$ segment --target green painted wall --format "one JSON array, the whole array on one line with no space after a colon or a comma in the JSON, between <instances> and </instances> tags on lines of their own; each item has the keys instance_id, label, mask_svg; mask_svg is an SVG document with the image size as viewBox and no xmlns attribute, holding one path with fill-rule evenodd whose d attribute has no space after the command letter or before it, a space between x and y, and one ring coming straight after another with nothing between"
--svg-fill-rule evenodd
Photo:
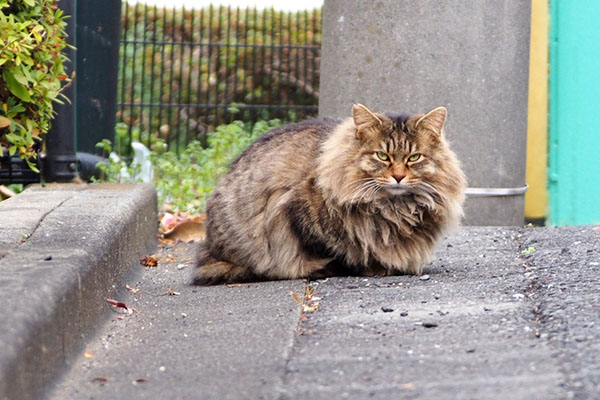
<instances>
[{"instance_id":1,"label":"green painted wall","mask_svg":"<svg viewBox=\"0 0 600 400\"><path fill-rule=\"evenodd\" d=\"M594 224L600 223L600 1L568 0L551 0L550 78L550 123L549 168L550 223L556 225L565 225Z\"/></svg>"}]
</instances>

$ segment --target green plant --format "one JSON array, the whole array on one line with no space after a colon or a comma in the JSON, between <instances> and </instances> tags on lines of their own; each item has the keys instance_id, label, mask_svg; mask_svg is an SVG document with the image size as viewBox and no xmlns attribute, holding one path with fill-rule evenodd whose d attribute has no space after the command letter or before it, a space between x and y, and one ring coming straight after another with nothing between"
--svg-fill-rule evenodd
<instances>
[{"instance_id":1,"label":"green plant","mask_svg":"<svg viewBox=\"0 0 600 400\"><path fill-rule=\"evenodd\" d=\"M60 102L61 83L69 81L63 64L68 58L61 52L67 45L65 38L65 17L56 4L56 0L0 0L0 157L3 153L2 147L6 147L11 156L18 152L21 158L27 161L30 167L37 171L31 160L36 157L36 148L44 134L49 130L53 116L53 102Z\"/></svg>"},{"instance_id":2,"label":"green plant","mask_svg":"<svg viewBox=\"0 0 600 400\"><path fill-rule=\"evenodd\" d=\"M219 177L225 173L230 163L249 145L261 134L282 124L280 120L257 121L253 126L237 121L230 124L218 126L215 131L209 134L207 146L203 147L199 141L193 141L189 143L181 154L169 150L158 141L151 151L150 159L153 165L154 175L152 182L158 193L159 205L168 204L171 209L195 214L204 211L208 197L213 190ZM128 164L114 156L97 166L102 170L103 177L99 181L112 182L135 182L139 167L136 163ZM105 140L97 145L102 148L106 154L110 154L112 150L110 141Z\"/></svg>"}]
</instances>

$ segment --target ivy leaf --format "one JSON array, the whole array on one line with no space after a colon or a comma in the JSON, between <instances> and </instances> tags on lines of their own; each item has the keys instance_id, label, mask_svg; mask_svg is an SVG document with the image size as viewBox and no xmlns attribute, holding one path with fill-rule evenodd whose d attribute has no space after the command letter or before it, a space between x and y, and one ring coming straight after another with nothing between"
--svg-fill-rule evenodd
<instances>
[{"instance_id":1,"label":"ivy leaf","mask_svg":"<svg viewBox=\"0 0 600 400\"><path fill-rule=\"evenodd\" d=\"M13 75L10 70L6 69L3 72L3 78L7 85L11 93L20 99L24 101L31 102L32 100L28 91L26 87L18 82Z\"/></svg>"}]
</instances>

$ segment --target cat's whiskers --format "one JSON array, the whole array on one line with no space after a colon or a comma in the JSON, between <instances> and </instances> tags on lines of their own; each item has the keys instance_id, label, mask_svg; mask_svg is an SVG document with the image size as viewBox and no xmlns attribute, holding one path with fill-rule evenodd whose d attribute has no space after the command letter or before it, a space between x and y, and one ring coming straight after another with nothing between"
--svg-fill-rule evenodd
<instances>
[{"instance_id":1,"label":"cat's whiskers","mask_svg":"<svg viewBox=\"0 0 600 400\"><path fill-rule=\"evenodd\" d=\"M360 196L360 200L356 203L360 203L364 194L365 193L369 191L373 186L377 186L378 185L376 181L371 178L367 178L370 179L366 182L360 185L354 194L350 201L351 205L358 196Z\"/></svg>"},{"instance_id":2,"label":"cat's whiskers","mask_svg":"<svg viewBox=\"0 0 600 400\"><path fill-rule=\"evenodd\" d=\"M358 203L361 203L363 199L370 200L368 201L373 201L375 197L375 194L381 189L381 185L375 181L374 180L374 184L370 186L368 190L364 192L360 199L359 199Z\"/></svg>"}]
</instances>

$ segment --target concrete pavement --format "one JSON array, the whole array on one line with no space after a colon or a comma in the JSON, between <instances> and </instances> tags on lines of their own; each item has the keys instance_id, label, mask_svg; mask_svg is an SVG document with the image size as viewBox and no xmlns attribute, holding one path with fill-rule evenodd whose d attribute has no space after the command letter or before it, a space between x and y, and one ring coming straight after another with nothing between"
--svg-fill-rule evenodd
<instances>
[{"instance_id":1,"label":"concrete pavement","mask_svg":"<svg viewBox=\"0 0 600 400\"><path fill-rule=\"evenodd\" d=\"M600 232L597 227L545 228L481 228L467 227L448 238L440 247L436 259L423 277L405 276L378 278L344 277L312 282L282 281L211 287L188 286L194 245L181 245L159 251L159 267L145 269L139 279L126 282L136 293L128 292L122 300L138 310L129 316L113 315L86 347L69 372L56 383L49 399L169 398L186 399L296 399L369 398L392 399L541 399L594 398L598 392L600 333L598 326L598 279L589 276L599 258ZM574 292L563 290L564 299L554 297L564 278L570 274ZM308 287L312 297L303 311L291 293L301 296Z\"/></svg>"},{"instance_id":2,"label":"concrete pavement","mask_svg":"<svg viewBox=\"0 0 600 400\"><path fill-rule=\"evenodd\" d=\"M0 205L0 292L4 304L0 311L0 399L128 399L132 398L221 399L372 398L389 399L595 399L600 390L600 227L533 228L465 227L445 239L423 277L405 276L379 278L341 277L311 282L281 281L210 287L189 286L195 244L156 248L156 206L154 192L149 186L69 185L34 188ZM158 267L142 267L137 258L157 251ZM128 313L105 302L107 297L123 302L134 312Z\"/></svg>"},{"instance_id":3,"label":"concrete pavement","mask_svg":"<svg viewBox=\"0 0 600 400\"><path fill-rule=\"evenodd\" d=\"M138 257L154 246L156 235L156 196L153 188L146 185L68 185L36 186L13 198L0 202L0 296L3 302L0 311L0 399L34 399L81 348L107 311L104 298L111 296Z\"/></svg>"}]
</instances>

